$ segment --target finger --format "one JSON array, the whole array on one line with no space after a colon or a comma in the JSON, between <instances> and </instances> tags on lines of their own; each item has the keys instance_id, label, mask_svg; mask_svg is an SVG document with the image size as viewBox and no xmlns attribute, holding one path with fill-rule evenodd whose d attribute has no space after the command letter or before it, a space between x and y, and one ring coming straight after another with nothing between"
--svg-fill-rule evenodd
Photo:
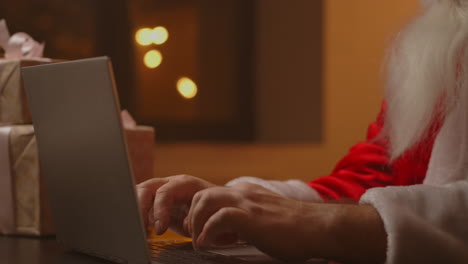
<instances>
[{"instance_id":1,"label":"finger","mask_svg":"<svg viewBox=\"0 0 468 264\"><path fill-rule=\"evenodd\" d=\"M155 192L159 187L167 182L167 180L158 178L154 178L137 185L136 188L137 198L142 218L146 227L148 224L148 213L152 207Z\"/></svg>"},{"instance_id":2,"label":"finger","mask_svg":"<svg viewBox=\"0 0 468 264\"><path fill-rule=\"evenodd\" d=\"M190 206L190 208L187 208L188 213L185 215L182 224L182 226L186 233L191 235L192 233L191 223L190 218L191 220L191 213L194 211L190 210L192 206ZM192 197L190 203L191 205L197 204L200 198L201 198L201 194L208 188L204 188L201 186L193 186L196 187L192 189L193 193L192 192ZM187 206L189 203L184 204ZM211 188L215 188L217 187L213 187ZM195 183L198 184L200 183Z\"/></svg>"},{"instance_id":3,"label":"finger","mask_svg":"<svg viewBox=\"0 0 468 264\"><path fill-rule=\"evenodd\" d=\"M154 201L153 205L155 225L155 230L159 235L164 233L168 228L170 223L171 213L173 208L176 203L182 204L188 204L199 187L191 178L177 178L175 177L167 183L159 188L156 192Z\"/></svg>"},{"instance_id":4,"label":"finger","mask_svg":"<svg viewBox=\"0 0 468 264\"><path fill-rule=\"evenodd\" d=\"M167 229L168 224L170 219L170 211L172 207L174 202L173 191L176 187L173 183L170 182L160 188L156 191L155 198L153 204L153 219L155 220L154 225L156 234L160 235L164 233Z\"/></svg>"},{"instance_id":5,"label":"finger","mask_svg":"<svg viewBox=\"0 0 468 264\"><path fill-rule=\"evenodd\" d=\"M192 220L193 210L192 208L198 203L205 192L207 190L201 190L194 194L193 198L191 202L191 207L190 205L189 211L186 218L184 220L184 224L186 227L188 232L192 237L193 239L192 232L193 232L192 225Z\"/></svg>"},{"instance_id":6,"label":"finger","mask_svg":"<svg viewBox=\"0 0 468 264\"><path fill-rule=\"evenodd\" d=\"M136 185L138 189L139 188L152 188L155 186L161 185L160 184L160 182L162 182L164 183L168 181L170 177L165 177L167 178L152 178L140 183Z\"/></svg>"},{"instance_id":7,"label":"finger","mask_svg":"<svg viewBox=\"0 0 468 264\"><path fill-rule=\"evenodd\" d=\"M192 237L192 232L190 224L191 222L191 216L192 212L191 207L190 207L189 211L187 215L184 220L183 224L184 228L188 234ZM195 198L197 195L195 195L193 201L192 199L191 206L195 203L194 202Z\"/></svg>"},{"instance_id":8,"label":"finger","mask_svg":"<svg viewBox=\"0 0 468 264\"><path fill-rule=\"evenodd\" d=\"M186 217L188 213L189 208L187 204L182 204L182 205L173 207L171 214L169 229L172 232L182 236L189 237L190 237L190 234L186 232L186 230L184 224L184 220Z\"/></svg>"},{"instance_id":9,"label":"finger","mask_svg":"<svg viewBox=\"0 0 468 264\"><path fill-rule=\"evenodd\" d=\"M186 224L188 231L192 238L193 239L195 240L195 236L193 227L194 223L193 219L195 218L194 215L195 207L200 207L200 200L205 199L203 198L207 193L211 193L216 188L211 188L209 189L200 191L195 194L192 200L190 209L184 224ZM203 206L201 207L205 207L207 206ZM218 210L217 208L215 211Z\"/></svg>"},{"instance_id":10,"label":"finger","mask_svg":"<svg viewBox=\"0 0 468 264\"><path fill-rule=\"evenodd\" d=\"M205 224L202 231L199 236L195 244L196 249L218 245L216 243L222 235L229 234L237 234L237 238L238 237L242 238L242 234L249 231L246 230L248 221L248 214L244 211L240 209L231 207L224 207L211 216Z\"/></svg>"},{"instance_id":11,"label":"finger","mask_svg":"<svg viewBox=\"0 0 468 264\"><path fill-rule=\"evenodd\" d=\"M136 188L137 194L137 196L139 207L141 218L143 219L145 227L148 226L148 211L152 208L153 196L151 192L145 189Z\"/></svg>"},{"instance_id":12,"label":"finger","mask_svg":"<svg viewBox=\"0 0 468 264\"><path fill-rule=\"evenodd\" d=\"M202 192L197 193L200 197L196 202L192 201L192 205L189 214L189 225L191 226L192 238L196 241L203 228L203 227L208 219L221 208L226 207L232 207L237 205L236 199L230 189L223 187L214 188L208 189Z\"/></svg>"}]
</instances>

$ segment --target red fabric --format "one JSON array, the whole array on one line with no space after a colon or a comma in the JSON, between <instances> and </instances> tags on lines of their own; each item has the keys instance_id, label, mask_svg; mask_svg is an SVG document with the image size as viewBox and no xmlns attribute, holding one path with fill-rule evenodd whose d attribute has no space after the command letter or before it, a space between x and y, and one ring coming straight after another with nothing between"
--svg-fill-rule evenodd
<instances>
[{"instance_id":1,"label":"red fabric","mask_svg":"<svg viewBox=\"0 0 468 264\"><path fill-rule=\"evenodd\" d=\"M394 185L398 186L418 184L422 183L426 174L428 164L437 129L432 129L433 133L431 133L417 145L408 151L400 158L391 164L389 162L387 144L385 141L377 138L383 126L384 122L385 105L384 103L382 109L376 121L370 124L368 128L367 138L365 142L358 143L351 148L349 152L336 166L330 175L324 176L307 183L318 192L324 200L333 200L349 198L357 201L366 190L370 188Z\"/></svg>"}]
</instances>

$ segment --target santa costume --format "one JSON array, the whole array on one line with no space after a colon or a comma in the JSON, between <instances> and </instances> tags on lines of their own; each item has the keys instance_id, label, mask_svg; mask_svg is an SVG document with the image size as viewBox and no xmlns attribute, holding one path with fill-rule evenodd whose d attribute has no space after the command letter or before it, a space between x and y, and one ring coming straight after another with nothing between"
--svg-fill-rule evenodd
<instances>
[{"instance_id":1,"label":"santa costume","mask_svg":"<svg viewBox=\"0 0 468 264\"><path fill-rule=\"evenodd\" d=\"M253 177L241 177L229 182L228 186L243 182L255 183L289 198L311 202L320 202L329 200L352 199L359 203L373 206L382 218L387 236L387 250L386 263L468 263L468 0L421 0L422 13L400 33L388 53L387 82L385 89L385 102L376 121L369 126L366 141L353 146L348 153L336 166L331 174L306 183L298 180L280 181L268 181Z\"/></svg>"}]
</instances>

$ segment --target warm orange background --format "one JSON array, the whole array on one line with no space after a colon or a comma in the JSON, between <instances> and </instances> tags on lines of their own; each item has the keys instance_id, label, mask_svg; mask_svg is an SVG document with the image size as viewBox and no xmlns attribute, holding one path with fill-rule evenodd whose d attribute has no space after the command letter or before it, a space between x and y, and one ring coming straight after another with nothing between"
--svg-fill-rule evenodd
<instances>
[{"instance_id":1,"label":"warm orange background","mask_svg":"<svg viewBox=\"0 0 468 264\"><path fill-rule=\"evenodd\" d=\"M385 51L392 38L405 23L418 11L418 0L325 0L324 5L324 48L323 70L324 134L324 139L320 144L298 145L252 145L186 144L156 145L156 176L160 177L182 173L192 174L221 184L232 178L244 175L250 175L273 179L299 178L307 181L330 172L337 160L345 154L350 146L365 137L367 125L374 119L379 110L383 88L382 61ZM273 78L276 76L268 76L264 78Z\"/></svg>"}]
</instances>

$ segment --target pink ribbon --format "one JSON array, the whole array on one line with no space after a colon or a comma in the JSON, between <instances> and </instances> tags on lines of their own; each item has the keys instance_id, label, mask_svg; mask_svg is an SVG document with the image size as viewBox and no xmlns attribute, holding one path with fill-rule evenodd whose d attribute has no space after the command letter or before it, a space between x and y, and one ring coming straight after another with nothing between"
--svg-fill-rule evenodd
<instances>
[{"instance_id":1,"label":"pink ribbon","mask_svg":"<svg viewBox=\"0 0 468 264\"><path fill-rule=\"evenodd\" d=\"M44 43L39 43L35 41L32 37L27 34L23 32L19 32L14 34L10 36L6 23L6 22L3 18L0 22L0 44L3 48L5 52L5 59L35 59L42 58L43 54L44 47Z\"/></svg>"},{"instance_id":2,"label":"pink ribbon","mask_svg":"<svg viewBox=\"0 0 468 264\"><path fill-rule=\"evenodd\" d=\"M121 116L123 127L126 129L135 129L137 125L136 122L131 115L126 109L125 109L121 111Z\"/></svg>"}]
</instances>

